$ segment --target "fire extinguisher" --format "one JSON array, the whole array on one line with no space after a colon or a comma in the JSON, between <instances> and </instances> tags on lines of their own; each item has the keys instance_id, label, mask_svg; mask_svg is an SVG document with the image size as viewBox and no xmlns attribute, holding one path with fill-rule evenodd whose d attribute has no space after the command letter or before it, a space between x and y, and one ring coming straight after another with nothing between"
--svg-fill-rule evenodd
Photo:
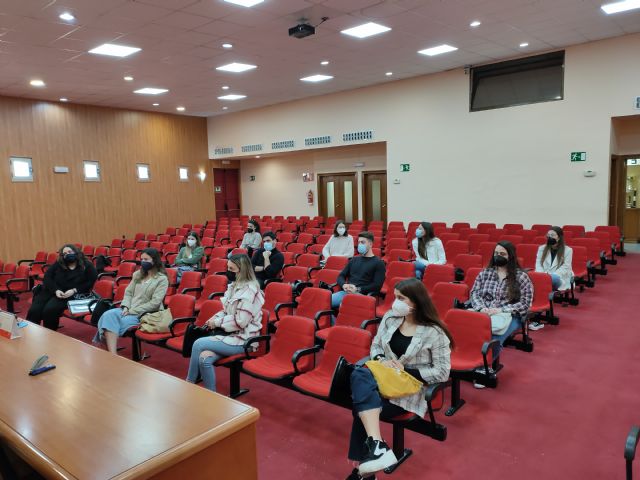
<instances>
[{"instance_id":1,"label":"fire extinguisher","mask_svg":"<svg viewBox=\"0 0 640 480\"><path fill-rule=\"evenodd\" d=\"M314 194L312 190L309 190L307 193L307 201L309 205L313 205L314 201Z\"/></svg>"}]
</instances>

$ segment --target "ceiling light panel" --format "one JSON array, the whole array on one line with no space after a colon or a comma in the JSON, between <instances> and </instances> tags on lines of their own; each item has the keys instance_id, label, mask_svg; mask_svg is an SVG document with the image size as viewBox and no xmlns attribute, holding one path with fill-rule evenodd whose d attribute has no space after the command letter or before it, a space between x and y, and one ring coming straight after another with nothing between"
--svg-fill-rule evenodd
<instances>
[{"instance_id":1,"label":"ceiling light panel","mask_svg":"<svg viewBox=\"0 0 640 480\"><path fill-rule=\"evenodd\" d=\"M302 81L308 82L312 82L316 83L332 79L335 77L329 75L325 75L317 74L318 75L314 75L306 77L299 79Z\"/></svg>"},{"instance_id":2,"label":"ceiling light panel","mask_svg":"<svg viewBox=\"0 0 640 480\"><path fill-rule=\"evenodd\" d=\"M358 38L365 38L382 33L386 32L391 30L391 28L372 22L367 23L341 31L341 33Z\"/></svg>"},{"instance_id":3,"label":"ceiling light panel","mask_svg":"<svg viewBox=\"0 0 640 480\"><path fill-rule=\"evenodd\" d=\"M234 62L226 65L221 66L216 68L216 70L237 73L239 73L257 68L255 65L246 64L238 63Z\"/></svg>"},{"instance_id":4,"label":"ceiling light panel","mask_svg":"<svg viewBox=\"0 0 640 480\"><path fill-rule=\"evenodd\" d=\"M128 46L105 43L89 51L89 53L101 55L120 57L126 57L142 50L140 48Z\"/></svg>"},{"instance_id":5,"label":"ceiling light panel","mask_svg":"<svg viewBox=\"0 0 640 480\"><path fill-rule=\"evenodd\" d=\"M615 2L602 5L601 8L605 13L609 14L613 14L627 11L640 8L640 0L625 0L623 1Z\"/></svg>"},{"instance_id":6,"label":"ceiling light panel","mask_svg":"<svg viewBox=\"0 0 640 480\"><path fill-rule=\"evenodd\" d=\"M227 3L229 3L246 7L252 7L258 4L263 3L264 0L223 0Z\"/></svg>"},{"instance_id":7,"label":"ceiling light panel","mask_svg":"<svg viewBox=\"0 0 640 480\"><path fill-rule=\"evenodd\" d=\"M157 88L149 87L144 87L133 92L137 94L152 95L157 95L165 93L169 91L168 89Z\"/></svg>"},{"instance_id":8,"label":"ceiling light panel","mask_svg":"<svg viewBox=\"0 0 640 480\"><path fill-rule=\"evenodd\" d=\"M246 98L246 95L236 94L227 94L227 95L216 97L220 100L234 101Z\"/></svg>"},{"instance_id":9,"label":"ceiling light panel","mask_svg":"<svg viewBox=\"0 0 640 480\"><path fill-rule=\"evenodd\" d=\"M458 48L445 44L442 45L425 49L418 51L418 53L429 56L434 56L458 50Z\"/></svg>"}]
</instances>

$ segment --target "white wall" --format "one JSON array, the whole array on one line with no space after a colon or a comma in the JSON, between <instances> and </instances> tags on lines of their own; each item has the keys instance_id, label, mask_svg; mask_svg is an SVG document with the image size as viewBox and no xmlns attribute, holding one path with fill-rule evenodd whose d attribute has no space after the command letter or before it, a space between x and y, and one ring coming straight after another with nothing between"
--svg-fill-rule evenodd
<instances>
[{"instance_id":1,"label":"white wall","mask_svg":"<svg viewBox=\"0 0 640 480\"><path fill-rule=\"evenodd\" d=\"M469 80L462 69L212 118L208 120L210 158L216 146L233 146L237 153L244 144L262 143L268 148L273 141L294 139L299 146L307 136L330 135L336 140L341 139L342 133L373 129L375 141L387 141L388 195L388 219L408 220L425 218L435 221L467 220L473 223L482 221L595 225L608 223L608 173L612 141L611 117L638 114L633 108L633 97L640 95L640 63L636 60L640 47L640 35L636 34L572 47L566 50L565 81L565 99L561 101L472 113L468 111ZM269 196L282 199L278 206L288 205L299 193L280 188ZM587 151L587 163L570 163L569 156L571 151ZM400 173L400 163L411 163L411 174ZM586 169L596 170L596 178L584 178L581 172ZM243 202L254 196L243 187ZM279 168L285 171L287 167L283 160ZM400 185L392 184L394 178L400 179Z\"/></svg>"},{"instance_id":2,"label":"white wall","mask_svg":"<svg viewBox=\"0 0 640 480\"><path fill-rule=\"evenodd\" d=\"M358 172L358 185L362 185L362 171L386 170L386 148L383 142L365 145L331 148L284 154L268 157L241 159L241 182L243 213L251 215L305 215L314 216L318 214L317 173ZM302 173L314 172L313 182L303 182ZM307 193L311 189L314 194L314 205L307 205ZM362 198L359 194L359 211L362 215ZM364 167L354 168L353 163L365 163ZM250 181L250 176L255 176L255 181Z\"/></svg>"}]
</instances>

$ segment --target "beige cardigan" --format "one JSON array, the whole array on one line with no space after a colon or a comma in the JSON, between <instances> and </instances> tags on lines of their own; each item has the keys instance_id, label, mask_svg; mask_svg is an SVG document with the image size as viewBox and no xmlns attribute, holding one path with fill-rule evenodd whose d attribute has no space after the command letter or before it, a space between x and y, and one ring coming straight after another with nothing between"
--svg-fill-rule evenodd
<instances>
[{"instance_id":1,"label":"beige cardigan","mask_svg":"<svg viewBox=\"0 0 640 480\"><path fill-rule=\"evenodd\" d=\"M157 273L153 276L145 281L143 281L141 272L138 269L133 275L131 283L127 287L120 307L128 309L131 315L140 316L145 313L158 311L163 309L163 301L169 285L167 276L161 273Z\"/></svg>"}]
</instances>

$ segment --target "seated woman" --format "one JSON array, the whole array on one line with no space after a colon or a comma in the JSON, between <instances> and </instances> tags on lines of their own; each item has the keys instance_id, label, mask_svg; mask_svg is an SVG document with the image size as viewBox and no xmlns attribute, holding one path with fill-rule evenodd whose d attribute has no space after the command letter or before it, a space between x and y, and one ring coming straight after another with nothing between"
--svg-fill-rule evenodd
<instances>
[{"instance_id":1,"label":"seated woman","mask_svg":"<svg viewBox=\"0 0 640 480\"><path fill-rule=\"evenodd\" d=\"M249 257L243 254L238 254L231 257L228 261L228 270L235 279L229 286L222 300L224 308L204 324L211 329L218 328L225 331L226 335L214 335L198 339L194 342L186 381L194 384L200 375L206 388L216 392L216 384L214 364L218 359L244 352L243 344L250 337L259 335L262 325L262 307L264 303L264 295L255 276Z\"/></svg>"},{"instance_id":2,"label":"seated woman","mask_svg":"<svg viewBox=\"0 0 640 480\"><path fill-rule=\"evenodd\" d=\"M450 368L450 355L453 340L445 325L439 320L437 312L422 282L414 278L400 281L395 286L395 300L390 311L385 314L371 347L370 356L388 366L406 371L426 384L443 382L448 379ZM375 478L371 474L395 464L397 460L393 452L382 438L380 431L380 418L387 419L409 411L421 416L425 416L427 405L423 389L414 395L389 400L381 398L376 381L370 370L364 367L356 367L351 376L351 384L354 416L348 458L359 463L347 480Z\"/></svg>"},{"instance_id":3,"label":"seated woman","mask_svg":"<svg viewBox=\"0 0 640 480\"><path fill-rule=\"evenodd\" d=\"M416 229L416 237L412 241L413 250L416 258L415 265L416 278L421 279L427 266L433 264L444 265L446 262L446 257L443 245L440 239L436 237L431 223L427 222L422 222Z\"/></svg>"},{"instance_id":4,"label":"seated woman","mask_svg":"<svg viewBox=\"0 0 640 480\"><path fill-rule=\"evenodd\" d=\"M510 314L510 322L505 332L498 335L494 334L493 338L499 340L501 345L517 330L522 327L522 321L531 306L533 297L533 285L527 273L519 267L515 246L509 241L499 241L495 247L494 254L487 267L478 274L470 294L472 309L492 316L502 314Z\"/></svg>"},{"instance_id":5,"label":"seated woman","mask_svg":"<svg viewBox=\"0 0 640 480\"><path fill-rule=\"evenodd\" d=\"M260 233L260 225L256 220L252 219L248 221L247 232L243 236L242 243L241 241L240 248L246 249L248 255L250 259L254 250L260 248L262 241L262 237Z\"/></svg>"},{"instance_id":6,"label":"seated woman","mask_svg":"<svg viewBox=\"0 0 640 480\"><path fill-rule=\"evenodd\" d=\"M350 258L354 256L354 246L353 237L347 233L347 228L345 222L337 219L332 236L323 248L322 253L325 261L331 256L342 256Z\"/></svg>"},{"instance_id":7,"label":"seated woman","mask_svg":"<svg viewBox=\"0 0 640 480\"><path fill-rule=\"evenodd\" d=\"M88 261L76 245L66 244L59 251L58 260L46 270L42 287L38 293L34 296L32 304L27 314L27 319L39 325L42 321L46 328L56 330L59 325L59 318L67 307L67 301L72 299L76 294L86 294L90 293L97 278L97 272L92 263Z\"/></svg>"},{"instance_id":8,"label":"seated woman","mask_svg":"<svg viewBox=\"0 0 640 480\"><path fill-rule=\"evenodd\" d=\"M198 234L195 232L190 232L187 237L186 242L186 246L182 247L179 252L174 264L177 270L177 282L180 282L183 271L192 271L198 268L204 253L204 247L202 247Z\"/></svg>"},{"instance_id":9,"label":"seated woman","mask_svg":"<svg viewBox=\"0 0 640 480\"><path fill-rule=\"evenodd\" d=\"M565 244L563 229L555 225L548 231L546 244L539 247L537 254L535 271L549 274L551 277L553 291L571 289L571 283L573 278L572 263L573 250ZM544 328L544 324L536 321L530 323L529 329L534 330L538 330Z\"/></svg>"},{"instance_id":10,"label":"seated woman","mask_svg":"<svg viewBox=\"0 0 640 480\"><path fill-rule=\"evenodd\" d=\"M136 271L133 275L131 282L127 287L120 307L109 310L102 315L98 321L98 329L93 341L97 343L105 342L109 352L117 355L117 338L123 335L130 328L139 324L141 316L146 313L159 311L163 309L163 300L167 291L169 282L159 252L152 248L146 248L141 255L141 269Z\"/></svg>"}]
</instances>

